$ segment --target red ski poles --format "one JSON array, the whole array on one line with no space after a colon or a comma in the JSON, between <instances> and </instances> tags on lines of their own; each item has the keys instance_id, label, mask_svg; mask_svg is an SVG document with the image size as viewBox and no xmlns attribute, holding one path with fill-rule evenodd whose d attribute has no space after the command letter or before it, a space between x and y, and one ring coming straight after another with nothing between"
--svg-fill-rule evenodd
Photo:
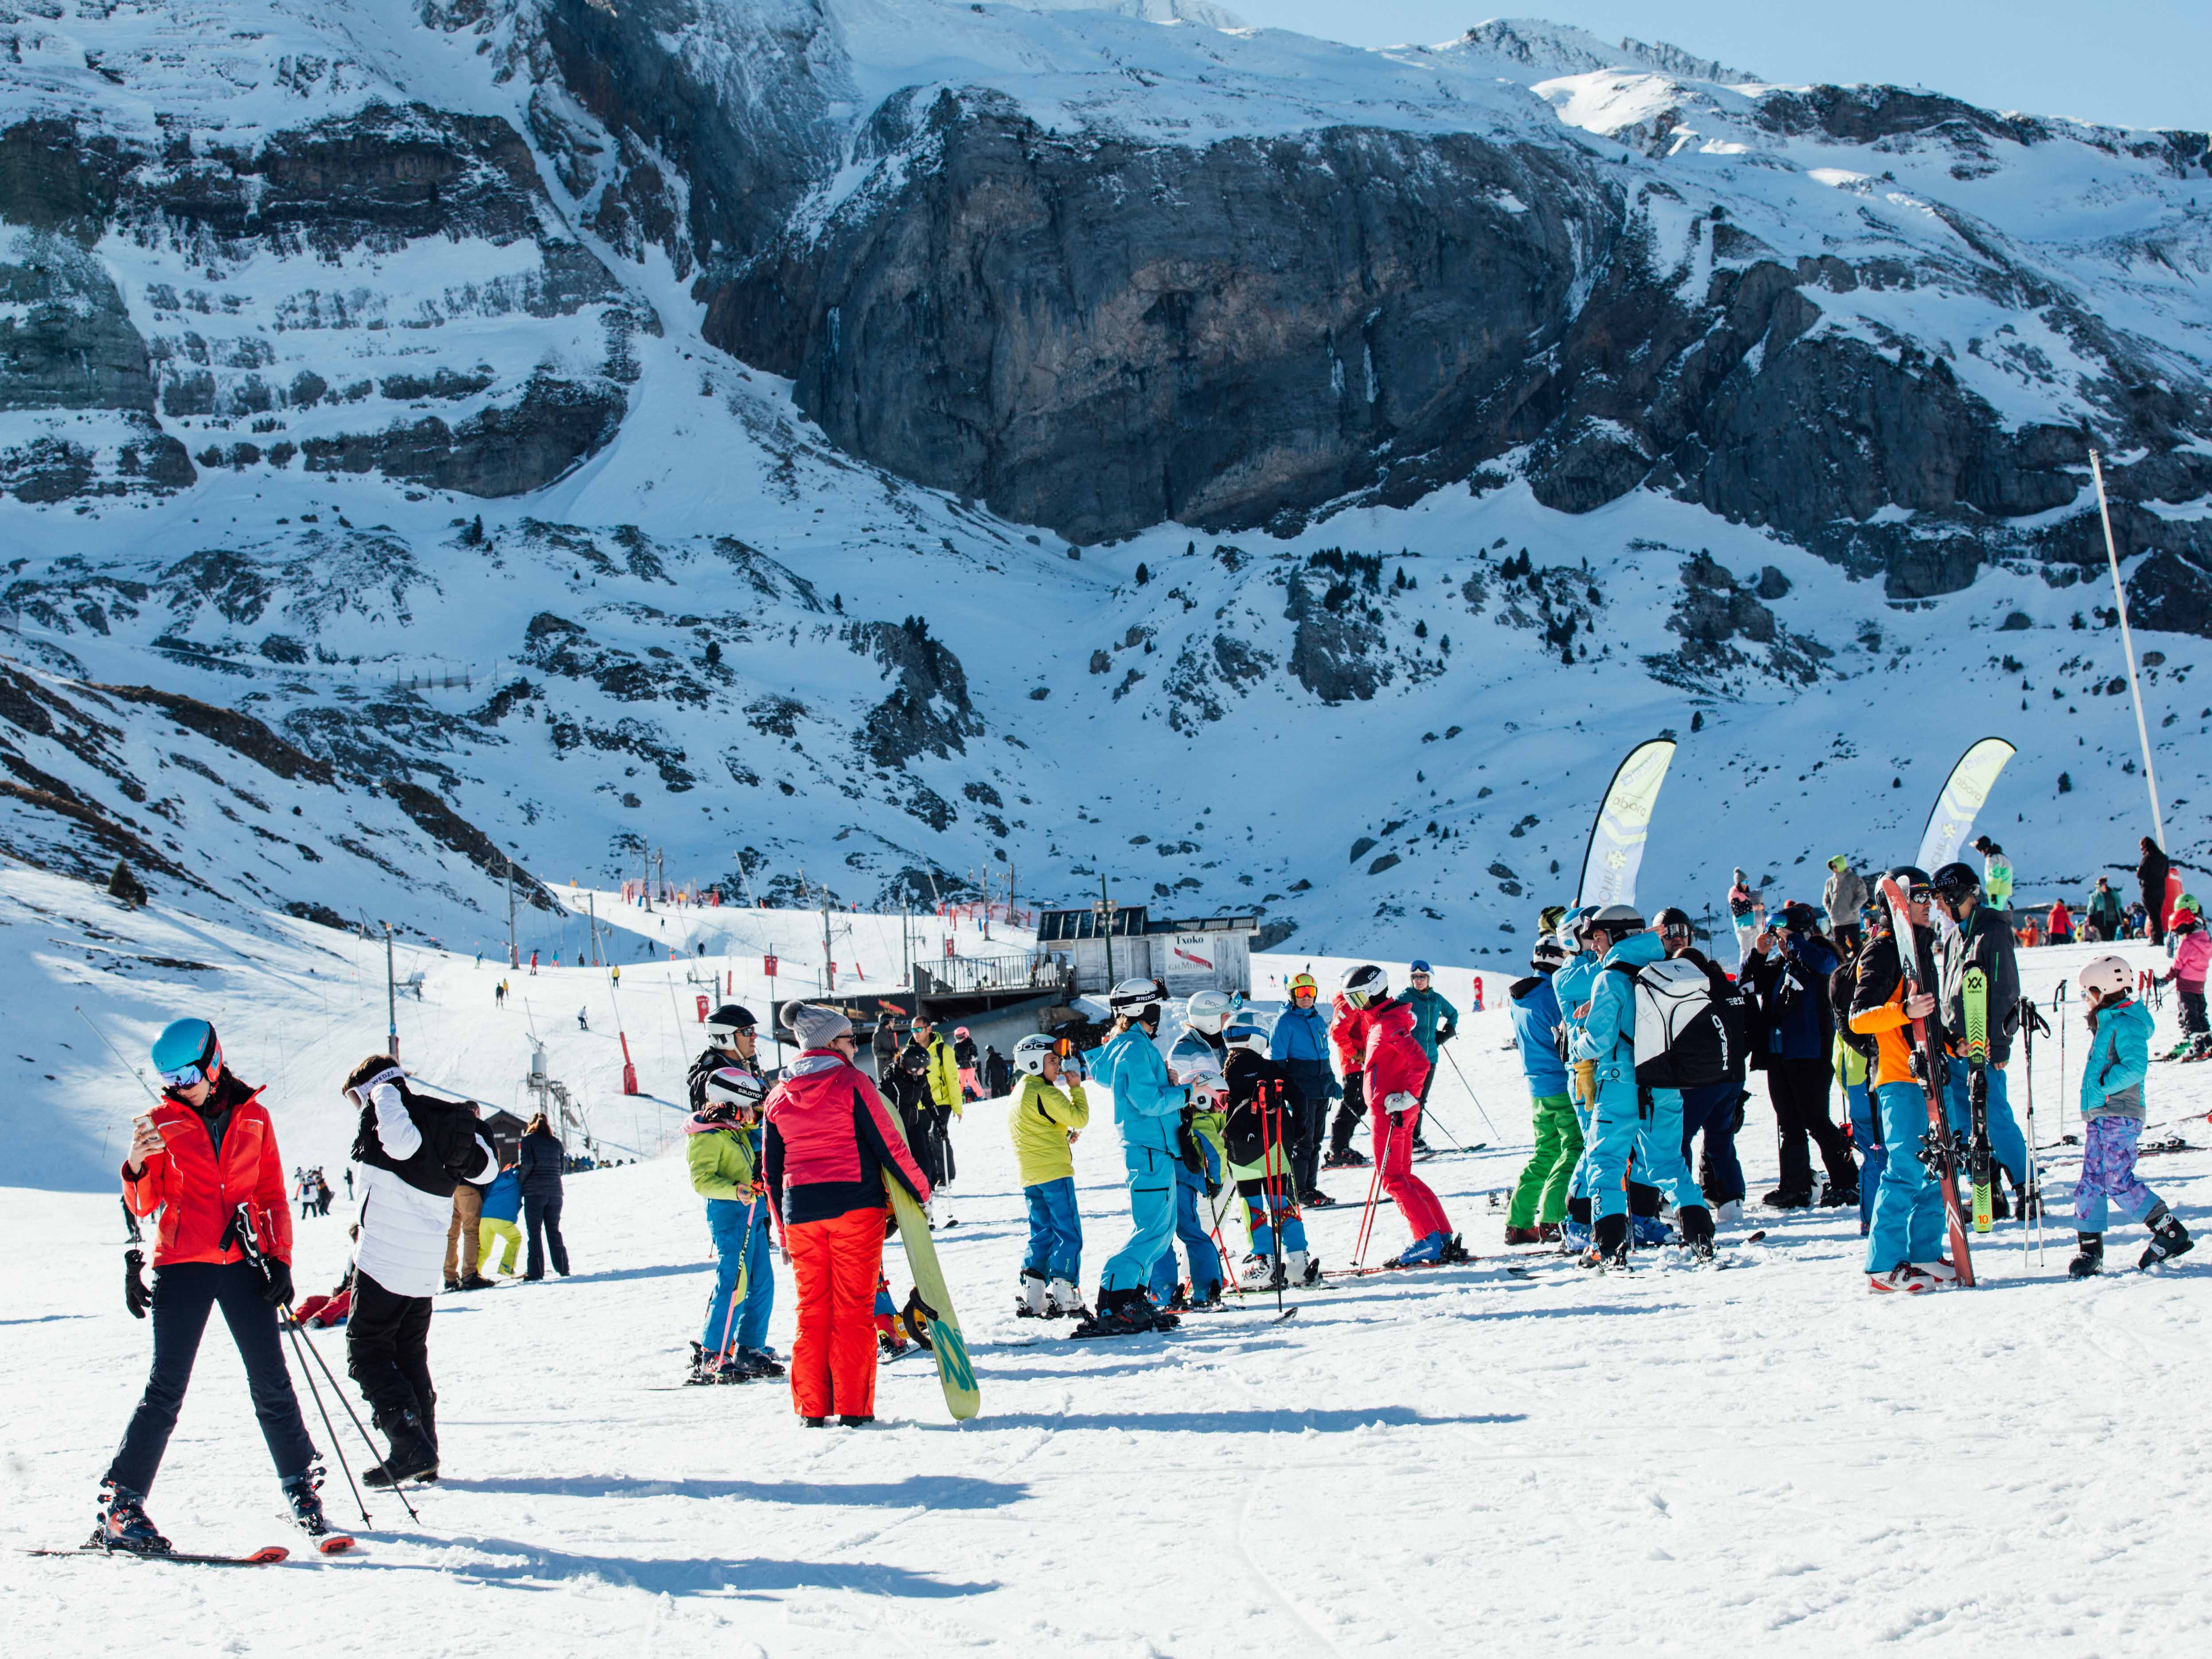
<instances>
[{"instance_id":1,"label":"red ski poles","mask_svg":"<svg viewBox=\"0 0 2212 1659\"><path fill-rule=\"evenodd\" d=\"M1360 1227L1353 1261L1354 1267L1364 1267L1364 1255L1370 1237L1380 1180L1388 1157L1391 1126L1386 1115L1381 1125L1381 1135Z\"/></svg>"}]
</instances>

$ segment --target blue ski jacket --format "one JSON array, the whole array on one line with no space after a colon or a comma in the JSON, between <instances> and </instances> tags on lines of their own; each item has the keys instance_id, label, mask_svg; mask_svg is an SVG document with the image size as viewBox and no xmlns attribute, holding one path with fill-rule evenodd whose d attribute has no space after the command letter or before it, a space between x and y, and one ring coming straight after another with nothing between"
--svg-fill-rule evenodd
<instances>
[{"instance_id":1,"label":"blue ski jacket","mask_svg":"<svg viewBox=\"0 0 2212 1659\"><path fill-rule=\"evenodd\" d=\"M1632 1079L1633 1075L1635 1030L1634 981L1627 975L1611 971L1616 964L1638 969L1660 960L1664 955L1663 945L1656 933L1637 933L1613 946L1606 956L1589 997L1590 1013L1574 1041L1572 1052L1576 1059L1595 1060L1602 1064L1614 1058L1616 1048L1625 1045L1626 1052L1620 1057Z\"/></svg>"},{"instance_id":2,"label":"blue ski jacket","mask_svg":"<svg viewBox=\"0 0 2212 1659\"><path fill-rule=\"evenodd\" d=\"M1532 1096L1540 1098L1567 1093L1568 1076L1557 1047L1557 1035L1563 1016L1552 976L1540 975L1516 982L1509 992L1511 1019L1525 1077Z\"/></svg>"},{"instance_id":3,"label":"blue ski jacket","mask_svg":"<svg viewBox=\"0 0 2212 1659\"><path fill-rule=\"evenodd\" d=\"M1170 1083L1164 1059L1141 1026L1133 1024L1098 1049L1091 1075L1112 1091L1116 1126L1126 1148L1143 1148L1180 1157L1178 1130L1182 1109L1188 1101L1188 1091Z\"/></svg>"},{"instance_id":4,"label":"blue ski jacket","mask_svg":"<svg viewBox=\"0 0 2212 1659\"><path fill-rule=\"evenodd\" d=\"M1314 1006L1302 1010L1294 1006L1279 1017L1270 1035L1270 1058L1276 1061L1311 1060L1328 1065L1330 1059L1328 1018L1317 1001Z\"/></svg>"},{"instance_id":5,"label":"blue ski jacket","mask_svg":"<svg viewBox=\"0 0 2212 1659\"><path fill-rule=\"evenodd\" d=\"M2117 1006L2106 1006L2097 1011L2095 1036L2085 1063L2078 1099L2084 1121L2102 1116L2124 1116L2141 1121L2146 1116L2143 1084L2148 1073L2154 1017L2141 1003L2131 1000Z\"/></svg>"}]
</instances>

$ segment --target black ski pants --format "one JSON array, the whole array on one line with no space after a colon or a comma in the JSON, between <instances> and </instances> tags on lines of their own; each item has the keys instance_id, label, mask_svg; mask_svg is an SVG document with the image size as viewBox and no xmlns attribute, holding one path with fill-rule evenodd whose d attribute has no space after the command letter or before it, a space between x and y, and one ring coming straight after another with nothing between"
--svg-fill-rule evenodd
<instances>
[{"instance_id":1,"label":"black ski pants","mask_svg":"<svg viewBox=\"0 0 2212 1659\"><path fill-rule=\"evenodd\" d=\"M563 1277L569 1273L569 1260L560 1226L563 1195L556 1190L550 1194L535 1194L525 1192L522 1202L527 1243L526 1278L535 1280L544 1278L546 1252L549 1248L554 1269Z\"/></svg>"},{"instance_id":2,"label":"black ski pants","mask_svg":"<svg viewBox=\"0 0 2212 1659\"><path fill-rule=\"evenodd\" d=\"M282 1479L305 1472L319 1455L305 1426L283 1355L276 1310L262 1296L264 1279L252 1264L177 1263L156 1270L152 1293L153 1358L149 1377L106 1478L143 1494L151 1489L185 1395L210 1311L219 1304L246 1369L251 1398L273 1462Z\"/></svg>"},{"instance_id":3,"label":"black ski pants","mask_svg":"<svg viewBox=\"0 0 2212 1659\"><path fill-rule=\"evenodd\" d=\"M1856 1188L1857 1176L1847 1134L1830 1116L1828 1103L1833 1079L1832 1064L1825 1057L1810 1060L1771 1059L1767 1069L1769 1091L1778 1124L1781 1188L1786 1192L1811 1194L1814 1190L1808 1137L1819 1145L1829 1182L1841 1188Z\"/></svg>"},{"instance_id":4,"label":"black ski pants","mask_svg":"<svg viewBox=\"0 0 2212 1659\"><path fill-rule=\"evenodd\" d=\"M435 1397L428 1361L428 1335L432 1313L431 1297L402 1296L386 1288L368 1273L356 1271L347 1326L348 1369L381 1425L404 1411L414 1409L428 1425Z\"/></svg>"},{"instance_id":5,"label":"black ski pants","mask_svg":"<svg viewBox=\"0 0 2212 1659\"><path fill-rule=\"evenodd\" d=\"M1294 1183L1300 1196L1317 1188L1322 1143L1327 1129L1328 1100L1334 1084L1334 1075L1326 1060L1292 1060L1283 1062L1290 1078L1297 1104L1291 1163Z\"/></svg>"},{"instance_id":6,"label":"black ski pants","mask_svg":"<svg viewBox=\"0 0 2212 1659\"><path fill-rule=\"evenodd\" d=\"M1353 1134L1366 1114L1364 1073L1354 1073L1344 1079L1341 1099L1331 1128L1331 1143L1333 1151L1341 1152L1351 1149Z\"/></svg>"}]
</instances>

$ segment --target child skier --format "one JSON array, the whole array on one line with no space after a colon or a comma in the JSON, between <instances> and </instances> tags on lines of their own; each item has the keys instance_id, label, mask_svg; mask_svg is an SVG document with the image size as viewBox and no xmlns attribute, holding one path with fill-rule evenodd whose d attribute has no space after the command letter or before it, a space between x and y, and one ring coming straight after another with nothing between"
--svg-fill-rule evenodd
<instances>
[{"instance_id":1,"label":"child skier","mask_svg":"<svg viewBox=\"0 0 2212 1659\"><path fill-rule=\"evenodd\" d=\"M1042 1033L1024 1036L1014 1047L1012 1062L1021 1079L1008 1119L1029 1218L1030 1237L1022 1270L1022 1295L1016 1313L1024 1317L1088 1317L1079 1288L1082 1239L1073 1170L1072 1146L1090 1120L1090 1103L1079 1073L1066 1070L1073 1058L1063 1043Z\"/></svg>"},{"instance_id":2,"label":"child skier","mask_svg":"<svg viewBox=\"0 0 2212 1659\"><path fill-rule=\"evenodd\" d=\"M254 1407L293 1518L312 1537L329 1532L317 1491L322 1474L286 1368L276 1309L290 1302L291 1218L274 1128L258 1093L226 1068L214 1028L203 1019L184 1019L167 1026L155 1042L151 1057L164 1085L160 1104L138 1120L121 1171L125 1201L137 1217L158 1217L152 1294L139 1278L139 1252L129 1252L125 1297L130 1313L143 1319L151 1306L155 1338L149 1379L106 1475L94 1547L143 1553L167 1553L171 1547L147 1516L143 1505L173 1432L210 1312L219 1305L244 1364ZM235 1241L236 1211L247 1208L264 1268L256 1268Z\"/></svg>"},{"instance_id":3,"label":"child skier","mask_svg":"<svg viewBox=\"0 0 2212 1659\"><path fill-rule=\"evenodd\" d=\"M1294 1184L1299 1124L1297 1092L1285 1069L1268 1057L1269 1037L1255 1028L1246 1028L1231 1038L1224 1071L1228 1108L1223 1127L1226 1170L1245 1206L1251 1249L1239 1279L1249 1289L1315 1283L1322 1277L1319 1261L1310 1256Z\"/></svg>"},{"instance_id":4,"label":"child skier","mask_svg":"<svg viewBox=\"0 0 2212 1659\"><path fill-rule=\"evenodd\" d=\"M1413 1035L1414 1010L1389 994L1387 973L1376 964L1363 964L1346 971L1340 1000L1352 1012L1335 1029L1350 1026L1362 1036L1364 1048L1359 1070L1364 1078L1382 1187L1395 1202L1414 1237L1412 1245L1386 1265L1402 1267L1472 1261L1431 1188L1412 1173L1412 1153L1429 1066Z\"/></svg>"},{"instance_id":5,"label":"child skier","mask_svg":"<svg viewBox=\"0 0 2212 1659\"><path fill-rule=\"evenodd\" d=\"M1532 1102L1534 1153L1522 1170L1509 1205L1504 1242L1510 1246L1559 1238L1559 1225L1565 1218L1568 1185L1583 1149L1583 1138L1568 1092L1568 1076L1557 1047L1561 1013L1553 977L1566 962L1566 952L1556 939L1540 935L1530 957L1531 974L1508 988L1509 1005L1521 1062Z\"/></svg>"},{"instance_id":6,"label":"child skier","mask_svg":"<svg viewBox=\"0 0 2212 1659\"><path fill-rule=\"evenodd\" d=\"M2081 1174L2076 1188L2075 1210L2079 1252L2069 1266L2069 1277L2079 1279L2102 1271L2103 1237L2110 1206L2145 1223L2152 1237L2137 1265L2143 1269L2190 1251L2194 1241L2162 1200L2137 1179L2134 1166L2145 1114L2144 1086L2154 1021L2149 1012L2130 996L2134 971L2119 957L2102 957L2085 966L2079 976L2093 1040L2084 1064L2079 1097L2084 1126Z\"/></svg>"},{"instance_id":7,"label":"child skier","mask_svg":"<svg viewBox=\"0 0 2212 1659\"><path fill-rule=\"evenodd\" d=\"M694 1345L690 1383L730 1383L785 1376L785 1369L765 1347L766 1329L775 1301L764 1183L757 1179L761 1107L768 1094L768 1085L745 1065L733 1064L713 1070L702 1081L702 1103L687 1126L687 1162L694 1189L706 1199L708 1224L717 1251L717 1271L701 1340Z\"/></svg>"},{"instance_id":8,"label":"child skier","mask_svg":"<svg viewBox=\"0 0 2212 1659\"><path fill-rule=\"evenodd\" d=\"M1170 1079L1189 1087L1191 1097L1177 1139L1182 1158L1176 1173L1176 1233L1189 1261L1188 1291L1176 1282L1172 1245L1155 1267L1149 1285L1154 1299L1175 1310L1219 1308L1226 1267L1198 1212L1201 1194L1210 1201L1221 1190L1221 1111L1218 1103L1226 1058L1225 1030L1242 999L1218 989L1195 992L1187 1005L1184 1028L1169 1053Z\"/></svg>"},{"instance_id":9,"label":"child skier","mask_svg":"<svg viewBox=\"0 0 2212 1659\"><path fill-rule=\"evenodd\" d=\"M2212 1025L2208 1025L2205 987L2208 968L2212 968L2212 933L2209 934L2197 900L2186 893L2175 904L2169 924L2169 933L2174 941L2172 963L2165 981L2177 985L2179 998L2181 1040L2166 1058L2176 1059L2203 1048Z\"/></svg>"}]
</instances>

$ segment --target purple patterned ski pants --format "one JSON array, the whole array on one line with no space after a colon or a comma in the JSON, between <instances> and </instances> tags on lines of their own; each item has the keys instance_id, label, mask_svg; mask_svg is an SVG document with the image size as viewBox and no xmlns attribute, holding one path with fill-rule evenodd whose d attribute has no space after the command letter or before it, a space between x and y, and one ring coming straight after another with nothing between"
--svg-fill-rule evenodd
<instances>
[{"instance_id":1,"label":"purple patterned ski pants","mask_svg":"<svg viewBox=\"0 0 2212 1659\"><path fill-rule=\"evenodd\" d=\"M2157 1200L2155 1194L2137 1179L2135 1170L2137 1146L2143 1123L2132 1117L2109 1115L2091 1119L2085 1131L2081 1173L2075 1191L2075 1214L2078 1231L2101 1233L2106 1229L2108 1203L2130 1220L2141 1220Z\"/></svg>"}]
</instances>

